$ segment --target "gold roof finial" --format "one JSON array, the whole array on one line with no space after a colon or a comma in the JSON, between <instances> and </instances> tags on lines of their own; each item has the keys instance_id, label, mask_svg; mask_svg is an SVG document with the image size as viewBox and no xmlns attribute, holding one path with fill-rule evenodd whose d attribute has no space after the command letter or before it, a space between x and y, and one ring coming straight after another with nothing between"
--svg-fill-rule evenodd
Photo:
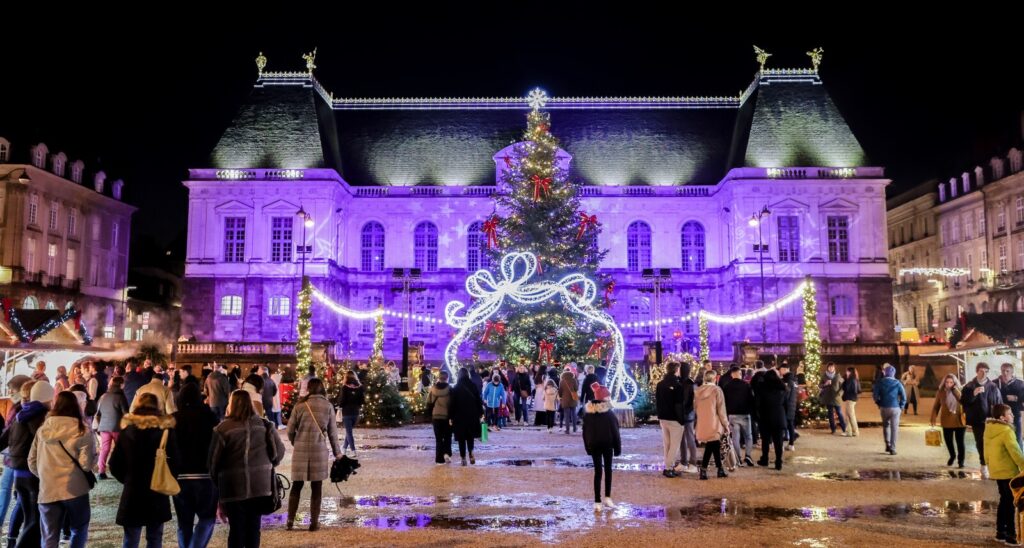
<instances>
[{"instance_id":1,"label":"gold roof finial","mask_svg":"<svg viewBox=\"0 0 1024 548\"><path fill-rule=\"evenodd\" d=\"M267 58L261 50L255 61L258 70L258 74L261 76L267 64Z\"/></svg>"},{"instance_id":2,"label":"gold roof finial","mask_svg":"<svg viewBox=\"0 0 1024 548\"><path fill-rule=\"evenodd\" d=\"M819 66L822 60L823 52L823 47L818 47L805 53L811 58L814 72L818 72Z\"/></svg>"},{"instance_id":3,"label":"gold roof finial","mask_svg":"<svg viewBox=\"0 0 1024 548\"><path fill-rule=\"evenodd\" d=\"M753 47L756 56L756 60L760 66L760 71L764 72L766 61L767 63L768 58L773 55L755 45Z\"/></svg>"},{"instance_id":4,"label":"gold roof finial","mask_svg":"<svg viewBox=\"0 0 1024 548\"><path fill-rule=\"evenodd\" d=\"M306 68L310 76L312 76L314 69L318 67L314 64L317 51L316 47L312 52L301 55L306 62Z\"/></svg>"}]
</instances>

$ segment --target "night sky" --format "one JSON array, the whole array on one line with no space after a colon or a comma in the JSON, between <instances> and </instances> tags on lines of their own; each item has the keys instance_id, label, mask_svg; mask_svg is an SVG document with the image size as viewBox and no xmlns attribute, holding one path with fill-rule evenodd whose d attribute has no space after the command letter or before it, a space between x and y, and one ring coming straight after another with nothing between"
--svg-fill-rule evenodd
<instances>
[{"instance_id":1,"label":"night sky","mask_svg":"<svg viewBox=\"0 0 1024 548\"><path fill-rule=\"evenodd\" d=\"M944 28L922 23L885 25L869 20L843 28L831 20L796 25L760 23L746 31L725 16L705 19L644 12L645 21L620 12L601 16L546 12L548 25L537 31L527 26L526 10L516 8L467 22L468 12L455 10L371 17L314 10L304 14L318 21L309 27L274 13L261 14L262 20L221 22L168 15L158 31L155 24L95 26L79 21L53 24L47 15L32 23L8 26L4 31L0 91L0 134L14 142L17 154L38 141L86 162L88 173L101 165L110 178L125 178L125 200L141 208L133 220L134 247L142 252L169 245L182 250L187 195L180 183L189 167L208 167L207 156L256 78L254 59L261 49L269 59L268 70L303 70L300 54L318 46L317 77L336 96L520 96L538 84L552 95L733 95L749 84L756 69L751 43L774 53L768 67L809 67L805 52L820 44L825 50L821 73L825 85L874 164L884 166L894 182L889 195L935 177L948 178L1021 141L1021 113L1024 108L1024 57L1016 28L996 29L1001 20L1018 27L1022 17L1002 11L976 23L959 18ZM133 251L133 260L145 261L143 253Z\"/></svg>"}]
</instances>

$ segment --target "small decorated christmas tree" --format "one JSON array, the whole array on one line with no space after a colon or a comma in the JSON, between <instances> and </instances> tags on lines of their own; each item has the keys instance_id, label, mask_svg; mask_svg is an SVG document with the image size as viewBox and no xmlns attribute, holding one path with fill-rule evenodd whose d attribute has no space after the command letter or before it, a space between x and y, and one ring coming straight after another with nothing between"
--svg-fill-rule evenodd
<instances>
[{"instance_id":1,"label":"small decorated christmas tree","mask_svg":"<svg viewBox=\"0 0 1024 548\"><path fill-rule=\"evenodd\" d=\"M365 388L365 401L363 407L364 417L367 425L394 427L409 423L411 419L408 401L400 393L397 387L389 382L387 373L380 360L374 360L371 364L366 377Z\"/></svg>"}]
</instances>

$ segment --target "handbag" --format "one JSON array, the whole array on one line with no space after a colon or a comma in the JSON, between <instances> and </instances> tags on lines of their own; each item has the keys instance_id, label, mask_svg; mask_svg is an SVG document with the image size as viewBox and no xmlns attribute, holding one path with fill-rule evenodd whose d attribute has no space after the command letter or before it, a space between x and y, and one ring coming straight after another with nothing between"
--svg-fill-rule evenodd
<instances>
[{"instance_id":1,"label":"handbag","mask_svg":"<svg viewBox=\"0 0 1024 548\"><path fill-rule=\"evenodd\" d=\"M927 446L937 447L941 446L942 443L940 430L936 428L931 428L925 431L925 442Z\"/></svg>"},{"instance_id":2,"label":"handbag","mask_svg":"<svg viewBox=\"0 0 1024 548\"><path fill-rule=\"evenodd\" d=\"M83 468L75 457L64 447L62 442L58 443L72 461L77 469L84 475L90 490L94 488L97 482L97 477L92 471L88 471Z\"/></svg>"},{"instance_id":3,"label":"handbag","mask_svg":"<svg viewBox=\"0 0 1024 548\"><path fill-rule=\"evenodd\" d=\"M321 441L327 441L327 435L324 431L320 426L312 410L307 401L306 400L305 405L320 434Z\"/></svg>"},{"instance_id":4,"label":"handbag","mask_svg":"<svg viewBox=\"0 0 1024 548\"><path fill-rule=\"evenodd\" d=\"M357 460L344 455L340 458L333 461L330 471L330 481L336 483L346 481L350 475L356 474L356 470L361 466L358 460Z\"/></svg>"},{"instance_id":5,"label":"handbag","mask_svg":"<svg viewBox=\"0 0 1024 548\"><path fill-rule=\"evenodd\" d=\"M257 511L262 515L269 515L274 513L281 509L283 505L283 501L286 496L291 484L288 478L276 472L276 468L272 466L270 472L270 483L271 493L267 496L257 497L258 502L256 506ZM270 428L274 426L268 421L264 421L265 431L265 442L269 448L274 446L270 438L271 434ZM249 433L247 430L247 440L246 447L249 447Z\"/></svg>"},{"instance_id":6,"label":"handbag","mask_svg":"<svg viewBox=\"0 0 1024 548\"><path fill-rule=\"evenodd\" d=\"M151 478L150 489L155 492L160 494L172 496L177 495L180 491L180 486L172 474L167 462L166 448L169 432L166 428L162 435L160 444L156 451L153 472Z\"/></svg>"}]
</instances>

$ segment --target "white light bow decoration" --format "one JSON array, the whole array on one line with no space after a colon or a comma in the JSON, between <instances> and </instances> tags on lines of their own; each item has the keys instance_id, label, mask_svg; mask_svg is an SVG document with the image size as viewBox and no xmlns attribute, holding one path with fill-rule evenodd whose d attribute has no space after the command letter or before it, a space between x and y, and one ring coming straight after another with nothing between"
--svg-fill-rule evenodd
<instances>
[{"instance_id":1,"label":"white light bow decoration","mask_svg":"<svg viewBox=\"0 0 1024 548\"><path fill-rule=\"evenodd\" d=\"M626 372L624 360L624 340L622 334L613 318L605 312L594 307L593 302L597 295L596 283L580 273L569 274L556 282L546 281L526 283L537 270L537 257L531 252L512 252L503 257L500 264L501 280L496 281L490 271L480 269L466 279L466 290L475 300L462 316L457 314L466 307L461 301L449 301L444 309L447 324L458 330L445 349L445 363L453 377L460 366L457 356L458 348L467 338L470 331L482 325L499 311L506 298L525 305L538 304L558 295L567 309L607 328L613 341L606 380L615 407L627 407L637 394L637 384ZM575 293L569 288L581 283L584 290L580 293Z\"/></svg>"}]
</instances>

